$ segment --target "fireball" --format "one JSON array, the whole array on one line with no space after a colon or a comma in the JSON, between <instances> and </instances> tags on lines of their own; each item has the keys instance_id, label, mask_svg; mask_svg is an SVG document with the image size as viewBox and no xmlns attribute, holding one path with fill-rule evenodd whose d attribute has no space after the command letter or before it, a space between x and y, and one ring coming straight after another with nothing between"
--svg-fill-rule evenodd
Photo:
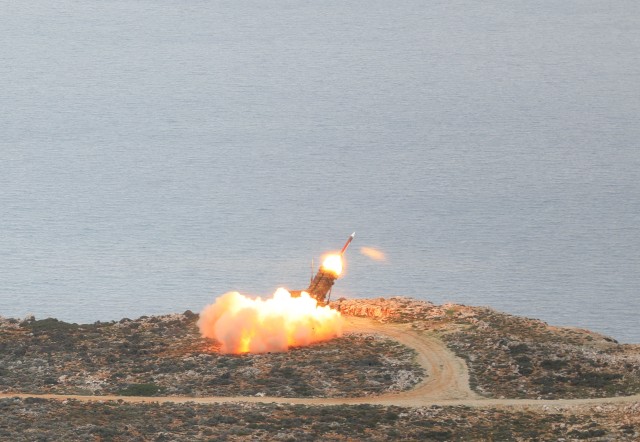
<instances>
[{"instance_id":1,"label":"fireball","mask_svg":"<svg viewBox=\"0 0 640 442\"><path fill-rule=\"evenodd\" d=\"M325 271L329 271L339 277L343 270L343 262L341 254L330 254L325 257L321 266Z\"/></svg>"},{"instance_id":2,"label":"fireball","mask_svg":"<svg viewBox=\"0 0 640 442\"><path fill-rule=\"evenodd\" d=\"M238 354L250 352L254 353L277 352L287 351L290 346L304 346L342 336L342 318L339 312L327 306L319 307L315 299L311 298L308 293L302 292L301 297L293 297L285 288L279 288L272 297L264 300L260 298L252 299L235 292L229 292L216 299L215 303L204 308L200 315L198 326L203 337L214 339L221 343L221 352Z\"/></svg>"}]
</instances>

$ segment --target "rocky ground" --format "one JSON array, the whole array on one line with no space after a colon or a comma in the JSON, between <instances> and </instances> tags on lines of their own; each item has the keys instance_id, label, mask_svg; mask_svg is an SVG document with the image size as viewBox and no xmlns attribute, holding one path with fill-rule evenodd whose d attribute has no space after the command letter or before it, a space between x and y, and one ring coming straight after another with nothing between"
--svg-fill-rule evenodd
<instances>
[{"instance_id":1,"label":"rocky ground","mask_svg":"<svg viewBox=\"0 0 640 442\"><path fill-rule=\"evenodd\" d=\"M397 342L374 335L350 334L341 338L307 347L295 348L285 353L235 356L217 353L217 343L200 338L195 323L198 317L189 311L181 314L85 325L69 324L52 319L0 320L0 391L13 392L71 394L180 395L203 396L258 395L292 397L339 397L362 396L409 389L424 376L423 370L414 362L415 352Z\"/></svg>"},{"instance_id":2,"label":"rocky ground","mask_svg":"<svg viewBox=\"0 0 640 442\"><path fill-rule=\"evenodd\" d=\"M68 324L51 319L0 320L0 390L10 392L148 395L253 395L317 397L372 395L411 388L424 374L414 362L414 352L398 343L372 335L356 334L306 348L296 348L286 353L245 356L219 355L215 343L198 337L194 313L187 313L87 325ZM496 441L561 440L640 441L640 403L539 407L495 407L438 406L411 408L366 405L316 406L241 403L206 405L195 404L56 401L37 398L0 398L0 440L24 441L235 440L442 440L453 441L480 440ZM441 306L405 298L338 300L332 304L345 314L375 318L383 322L402 322L437 337L468 363L472 388L482 396L500 398L575 398L626 395L640 392L640 346L618 344L615 340L588 331L554 327L540 321L503 314L487 308L449 304Z\"/></svg>"},{"instance_id":3,"label":"rocky ground","mask_svg":"<svg viewBox=\"0 0 640 442\"><path fill-rule=\"evenodd\" d=\"M335 440L352 441L359 440L382 441L392 440L415 441L516 441L547 440L566 441L587 440L610 441L636 441L640 436L640 403L615 406L593 406L568 409L548 409L539 411L503 408L470 408L465 406L408 408L365 405L349 406L317 406L258 404L227 404L207 405L185 404L130 404L114 402L88 403L69 400L63 402L41 399L11 399L0 399L0 440L23 441L201 441L233 441L266 440L293 441Z\"/></svg>"},{"instance_id":4,"label":"rocky ground","mask_svg":"<svg viewBox=\"0 0 640 442\"><path fill-rule=\"evenodd\" d=\"M488 308L449 304L440 306L404 297L359 300L338 300L333 305L345 314L372 317L384 322L410 322L414 327L434 334L444 341L450 349L467 362L472 390L486 397L548 399L604 397L630 395L640 393L640 345L625 345L617 343L614 339L585 330L554 327L538 320L509 315Z\"/></svg>"}]
</instances>

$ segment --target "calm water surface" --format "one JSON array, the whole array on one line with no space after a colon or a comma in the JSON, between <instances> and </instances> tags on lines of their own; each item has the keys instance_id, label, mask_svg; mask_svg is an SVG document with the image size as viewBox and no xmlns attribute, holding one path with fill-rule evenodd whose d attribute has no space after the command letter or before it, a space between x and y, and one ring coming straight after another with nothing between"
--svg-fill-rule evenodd
<instances>
[{"instance_id":1,"label":"calm water surface","mask_svg":"<svg viewBox=\"0 0 640 442\"><path fill-rule=\"evenodd\" d=\"M81 322L198 309L229 289L268 296L279 284L298 289L307 285L311 259L339 246L354 229L359 234L348 253L348 273L335 287L334 296L360 297L406 295L437 302L454 301L540 318L554 324L587 327L629 342L640 342L640 6L637 1L377 1L59 1L0 2L0 315L34 315ZM386 263L375 262L357 253L360 246L376 247L388 254Z\"/></svg>"}]
</instances>

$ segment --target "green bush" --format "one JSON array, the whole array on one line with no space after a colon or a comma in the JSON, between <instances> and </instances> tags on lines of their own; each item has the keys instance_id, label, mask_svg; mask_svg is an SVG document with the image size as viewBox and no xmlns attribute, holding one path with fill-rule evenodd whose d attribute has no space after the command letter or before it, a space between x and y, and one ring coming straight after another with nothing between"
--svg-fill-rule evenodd
<instances>
[{"instance_id":1,"label":"green bush","mask_svg":"<svg viewBox=\"0 0 640 442\"><path fill-rule=\"evenodd\" d=\"M571 385L583 387L596 388L602 388L624 377L618 373L596 372L583 372L575 375L570 381Z\"/></svg>"},{"instance_id":2,"label":"green bush","mask_svg":"<svg viewBox=\"0 0 640 442\"><path fill-rule=\"evenodd\" d=\"M128 396L152 396L160 392L161 388L154 384L148 383L146 384L132 384L118 392L119 395Z\"/></svg>"},{"instance_id":3,"label":"green bush","mask_svg":"<svg viewBox=\"0 0 640 442\"><path fill-rule=\"evenodd\" d=\"M50 331L65 331L78 328L78 324L72 324L64 322L54 318L48 318L40 320L35 320L24 325L35 332L39 331L43 332Z\"/></svg>"},{"instance_id":4,"label":"green bush","mask_svg":"<svg viewBox=\"0 0 640 442\"><path fill-rule=\"evenodd\" d=\"M567 366L567 361L560 359L546 359L541 362L541 367L547 370L558 370L563 368Z\"/></svg>"}]
</instances>

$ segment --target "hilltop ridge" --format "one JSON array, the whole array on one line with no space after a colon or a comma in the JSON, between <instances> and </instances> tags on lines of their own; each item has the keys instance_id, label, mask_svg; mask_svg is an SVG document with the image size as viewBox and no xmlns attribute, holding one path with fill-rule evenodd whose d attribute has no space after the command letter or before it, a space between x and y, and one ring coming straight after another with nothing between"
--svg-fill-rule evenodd
<instances>
[{"instance_id":1,"label":"hilltop ridge","mask_svg":"<svg viewBox=\"0 0 640 442\"><path fill-rule=\"evenodd\" d=\"M468 364L472 389L483 396L492 398L547 399L603 397L632 395L640 392L640 344L619 344L614 338L583 329L552 326L543 321L499 312L488 307L475 307L456 304L435 305L430 302L401 297L367 299L340 299L333 303L333 307L348 315L373 318L382 322L410 323L413 328L434 334Z\"/></svg>"},{"instance_id":2,"label":"hilltop ridge","mask_svg":"<svg viewBox=\"0 0 640 442\"><path fill-rule=\"evenodd\" d=\"M195 325L198 315L191 312L81 325L51 319L0 319L0 436L16 440L53 439L76 440L208 440L213 437L223 440L312 440L323 437L338 440L506 440L555 439L636 440L640 433L640 345L618 344L614 339L589 331L551 326L539 320L509 315L487 308L453 304L437 305L407 297L364 299L338 299L331 304L346 316L348 325L344 337L306 347L296 347L287 352L256 355L221 355L218 342L200 338Z\"/></svg>"}]
</instances>

